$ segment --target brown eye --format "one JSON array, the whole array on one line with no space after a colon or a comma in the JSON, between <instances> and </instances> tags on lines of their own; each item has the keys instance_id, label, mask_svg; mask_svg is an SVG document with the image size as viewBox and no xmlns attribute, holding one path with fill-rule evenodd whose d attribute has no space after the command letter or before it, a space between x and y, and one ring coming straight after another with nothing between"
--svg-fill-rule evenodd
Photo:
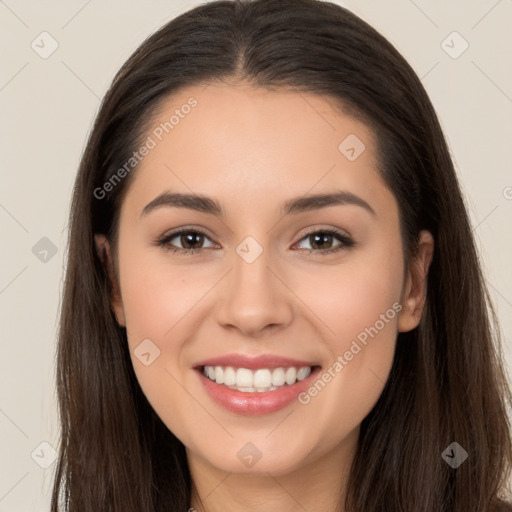
<instances>
[{"instance_id":1,"label":"brown eye","mask_svg":"<svg viewBox=\"0 0 512 512\"><path fill-rule=\"evenodd\" d=\"M205 238L203 234L194 232L179 235L179 239L184 249L197 249L196 245L201 245Z\"/></svg>"},{"instance_id":2,"label":"brown eye","mask_svg":"<svg viewBox=\"0 0 512 512\"><path fill-rule=\"evenodd\" d=\"M183 229L167 235L157 242L158 244L167 250L175 252L190 253L198 253L203 251L207 248L203 246L205 240L209 240L209 237L204 233L196 229Z\"/></svg>"},{"instance_id":3,"label":"brown eye","mask_svg":"<svg viewBox=\"0 0 512 512\"><path fill-rule=\"evenodd\" d=\"M336 252L354 246L355 242L345 234L332 229L326 229L322 230L319 230L309 233L301 239L306 240L310 243L310 248L303 249L311 253L326 254ZM333 247L332 245L337 239L338 244Z\"/></svg>"},{"instance_id":4,"label":"brown eye","mask_svg":"<svg viewBox=\"0 0 512 512\"><path fill-rule=\"evenodd\" d=\"M309 235L311 244L313 249L328 249L332 247L326 247L329 246L333 243L333 235L325 233L320 234L316 233L316 234Z\"/></svg>"}]
</instances>

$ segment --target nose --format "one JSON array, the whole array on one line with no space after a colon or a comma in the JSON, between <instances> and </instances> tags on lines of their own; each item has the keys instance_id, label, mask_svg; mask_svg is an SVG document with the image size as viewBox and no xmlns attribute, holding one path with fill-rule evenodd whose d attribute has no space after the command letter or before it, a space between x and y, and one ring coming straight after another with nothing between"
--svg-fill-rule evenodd
<instances>
[{"instance_id":1,"label":"nose","mask_svg":"<svg viewBox=\"0 0 512 512\"><path fill-rule=\"evenodd\" d=\"M217 306L217 320L224 328L237 329L246 337L261 337L268 331L276 331L289 325L293 317L293 310L292 303L293 295L282 276L272 266L269 256L269 251L264 250L258 258L250 263L246 261L236 253L233 259L233 267L226 277L219 290Z\"/></svg>"}]
</instances>

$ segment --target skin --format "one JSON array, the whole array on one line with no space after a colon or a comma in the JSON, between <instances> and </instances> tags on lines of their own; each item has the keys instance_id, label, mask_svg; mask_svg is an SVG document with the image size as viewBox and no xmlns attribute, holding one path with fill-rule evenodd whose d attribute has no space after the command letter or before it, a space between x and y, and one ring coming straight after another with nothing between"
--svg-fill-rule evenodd
<instances>
[{"instance_id":1,"label":"skin","mask_svg":"<svg viewBox=\"0 0 512 512\"><path fill-rule=\"evenodd\" d=\"M145 157L137 169L121 209L118 250L114 255L104 235L96 235L97 248L110 268L115 290L111 303L120 324L126 326L133 365L143 391L161 419L185 445L195 489L191 506L200 511L295 511L302 507L309 511L332 511L344 491L347 471L356 449L360 423L378 400L391 369L397 334L417 327L424 306L425 278L432 258L433 236L421 231L418 255L404 268L397 202L377 171L373 134L367 126L335 109L327 97L281 90L272 92L239 82L190 87L167 99L151 126L157 127L193 95L199 104ZM296 402L275 413L248 418L225 410L209 399L192 367L200 360L229 353L261 354L270 353L318 362L324 370L348 350L356 336L377 321L396 302L403 307L307 406ZM376 211L374 215L358 205L337 205L282 217L280 206L287 200L307 194L338 191L346 190L365 200ZM204 194L220 201L226 217L165 206L141 217L142 209L163 191ZM156 240L180 227L202 227L208 236L191 243L207 249L201 253L181 255L161 248ZM333 227L349 235L357 245L323 256L321 252L340 245L338 238L318 243L306 234ZM349 161L337 148L349 134L355 134L367 147L355 161ZM162 351L150 366L143 365L132 351L147 337ZM235 249L249 235L264 249L261 255L249 265ZM237 453L249 440L263 454L251 469L239 461ZM184 247L188 239L178 236L171 240L175 247Z\"/></svg>"}]
</instances>

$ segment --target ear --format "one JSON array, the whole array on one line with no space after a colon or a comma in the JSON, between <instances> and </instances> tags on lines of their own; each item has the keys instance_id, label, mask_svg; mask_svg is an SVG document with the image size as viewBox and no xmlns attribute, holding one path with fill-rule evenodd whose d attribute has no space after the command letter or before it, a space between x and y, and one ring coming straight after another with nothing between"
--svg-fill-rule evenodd
<instances>
[{"instance_id":1,"label":"ear","mask_svg":"<svg viewBox=\"0 0 512 512\"><path fill-rule=\"evenodd\" d=\"M103 234L95 234L95 241L97 253L110 280L112 287L112 296L110 299L112 308L116 316L118 322L120 326L125 327L126 325L119 284L117 279L112 256L112 252L108 241Z\"/></svg>"},{"instance_id":2,"label":"ear","mask_svg":"<svg viewBox=\"0 0 512 512\"><path fill-rule=\"evenodd\" d=\"M428 231L424 230L419 233L418 245L416 253L411 259L404 283L401 302L402 306L398 320L398 328L399 332L407 332L415 328L419 325L424 307L427 293L427 283L428 271L433 258L434 246L434 240L432 234Z\"/></svg>"}]
</instances>

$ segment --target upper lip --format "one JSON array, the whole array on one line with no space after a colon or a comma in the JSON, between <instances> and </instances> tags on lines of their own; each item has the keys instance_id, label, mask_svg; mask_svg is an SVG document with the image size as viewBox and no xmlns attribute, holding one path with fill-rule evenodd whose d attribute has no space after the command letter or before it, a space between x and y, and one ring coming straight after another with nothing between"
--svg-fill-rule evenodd
<instances>
[{"instance_id":1,"label":"upper lip","mask_svg":"<svg viewBox=\"0 0 512 512\"><path fill-rule=\"evenodd\" d=\"M264 368L295 367L297 368L318 366L318 363L279 356L274 354L265 354L253 356L242 354L229 354L220 356L201 361L195 364L196 368L207 366L229 366L239 368L255 369Z\"/></svg>"}]
</instances>

